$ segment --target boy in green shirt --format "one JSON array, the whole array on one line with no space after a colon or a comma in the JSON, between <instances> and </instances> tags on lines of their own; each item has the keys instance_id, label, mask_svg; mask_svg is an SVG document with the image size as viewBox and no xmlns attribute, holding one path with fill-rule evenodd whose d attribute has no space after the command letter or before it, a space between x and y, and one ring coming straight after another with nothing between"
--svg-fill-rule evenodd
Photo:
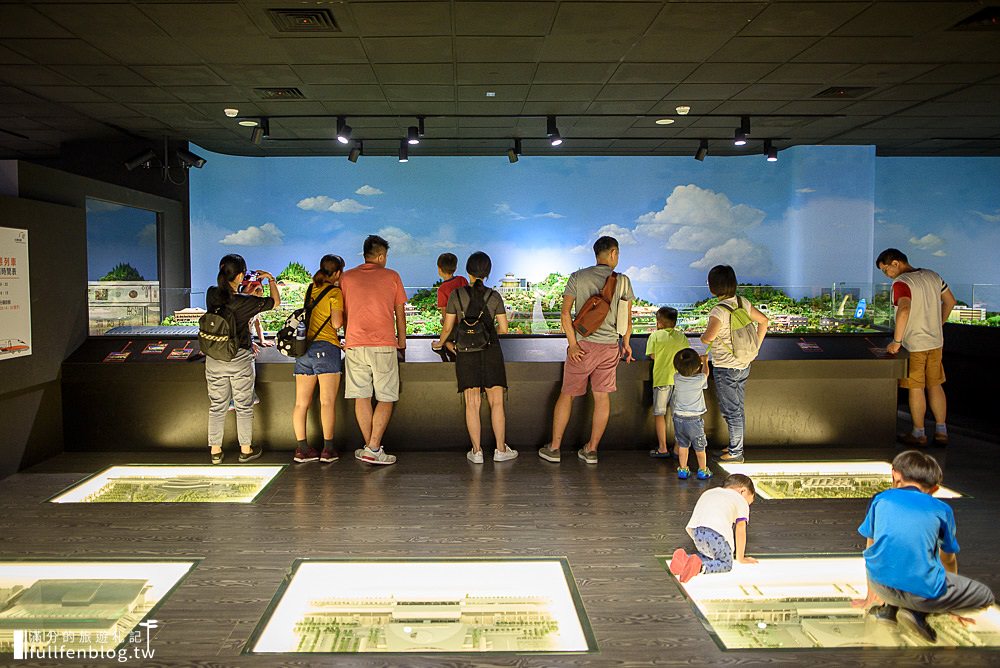
<instances>
[{"instance_id":1,"label":"boy in green shirt","mask_svg":"<svg viewBox=\"0 0 1000 668\"><path fill-rule=\"evenodd\" d=\"M675 368L673 363L674 357L678 351L690 347L686 335L675 329L678 315L677 310L671 307L661 307L656 314L657 330L649 336L646 348L646 355L653 360L653 413L659 449L649 451L650 456L656 458L669 458L671 454L666 441L666 413L674 383Z\"/></svg>"}]
</instances>

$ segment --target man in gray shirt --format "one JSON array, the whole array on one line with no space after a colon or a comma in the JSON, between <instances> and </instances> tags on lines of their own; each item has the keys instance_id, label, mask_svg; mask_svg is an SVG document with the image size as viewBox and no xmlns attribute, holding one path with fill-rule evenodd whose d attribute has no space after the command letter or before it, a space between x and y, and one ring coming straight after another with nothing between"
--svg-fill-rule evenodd
<instances>
[{"instance_id":1,"label":"man in gray shirt","mask_svg":"<svg viewBox=\"0 0 1000 668\"><path fill-rule=\"evenodd\" d=\"M619 261L619 244L613 237L602 236L593 245L597 265L579 270L571 275L564 291L561 320L568 342L567 358L565 363L561 391L554 410L552 442L539 450L539 456L546 461L559 462L561 442L570 417L573 398L585 395L589 380L594 399L594 410L590 440L578 452L578 457L589 464L597 464L597 449L608 422L610 411L610 393L616 391L616 373L618 362L624 357L628 363L633 360L630 342L632 329L631 316L631 303L635 299L628 276L617 274L617 284L608 313L600 327L589 335L581 336L574 330L572 313L574 304L581 306L592 296L600 293ZM623 332L621 348L619 344L619 332ZM619 323L619 312L623 321Z\"/></svg>"}]
</instances>

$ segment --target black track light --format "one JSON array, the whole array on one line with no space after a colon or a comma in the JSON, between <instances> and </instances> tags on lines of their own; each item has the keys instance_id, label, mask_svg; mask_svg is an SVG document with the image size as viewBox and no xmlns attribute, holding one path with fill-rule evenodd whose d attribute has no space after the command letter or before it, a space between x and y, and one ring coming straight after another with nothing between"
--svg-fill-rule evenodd
<instances>
[{"instance_id":1,"label":"black track light","mask_svg":"<svg viewBox=\"0 0 1000 668\"><path fill-rule=\"evenodd\" d=\"M348 157L348 160L353 163L356 163L361 155L363 155L363 142L359 141L355 141L353 146L350 150Z\"/></svg>"},{"instance_id":2,"label":"black track light","mask_svg":"<svg viewBox=\"0 0 1000 668\"><path fill-rule=\"evenodd\" d=\"M207 160L185 149L178 149L176 152L177 159L181 166L187 169L192 167L197 168L202 168Z\"/></svg>"},{"instance_id":3,"label":"black track light","mask_svg":"<svg viewBox=\"0 0 1000 668\"><path fill-rule=\"evenodd\" d=\"M704 161L708 153L708 140L702 139L696 152L694 158L699 161Z\"/></svg>"},{"instance_id":4,"label":"black track light","mask_svg":"<svg viewBox=\"0 0 1000 668\"><path fill-rule=\"evenodd\" d=\"M406 142L412 145L418 145L420 141L418 134L418 130L417 126L409 126L407 132L407 137Z\"/></svg>"},{"instance_id":5,"label":"black track light","mask_svg":"<svg viewBox=\"0 0 1000 668\"><path fill-rule=\"evenodd\" d=\"M132 171L140 166L142 167L149 168L154 160L158 160L156 154L152 149L148 149L123 163L127 171Z\"/></svg>"},{"instance_id":6,"label":"black track light","mask_svg":"<svg viewBox=\"0 0 1000 668\"><path fill-rule=\"evenodd\" d=\"M778 151L773 145L771 140L764 140L764 150L767 162L775 162L779 159L777 155Z\"/></svg>"},{"instance_id":7,"label":"black track light","mask_svg":"<svg viewBox=\"0 0 1000 668\"><path fill-rule=\"evenodd\" d=\"M555 116L547 116L547 124L546 133L552 146L558 146L562 144L563 140L557 126Z\"/></svg>"},{"instance_id":8,"label":"black track light","mask_svg":"<svg viewBox=\"0 0 1000 668\"><path fill-rule=\"evenodd\" d=\"M408 162L408 153L409 145L407 140L400 140L399 148L399 152L398 156L399 162Z\"/></svg>"},{"instance_id":9,"label":"black track light","mask_svg":"<svg viewBox=\"0 0 1000 668\"><path fill-rule=\"evenodd\" d=\"M343 144L348 144L351 138L352 128L346 123L346 119L342 116L337 116L337 128L336 137L338 141Z\"/></svg>"},{"instance_id":10,"label":"black track light","mask_svg":"<svg viewBox=\"0 0 1000 668\"><path fill-rule=\"evenodd\" d=\"M425 134L425 118L421 116L418 119L417 132L418 136L422 138Z\"/></svg>"},{"instance_id":11,"label":"black track light","mask_svg":"<svg viewBox=\"0 0 1000 668\"><path fill-rule=\"evenodd\" d=\"M745 146L750 135L750 116L742 116L740 126L734 133L734 145L739 146Z\"/></svg>"},{"instance_id":12,"label":"black track light","mask_svg":"<svg viewBox=\"0 0 1000 668\"><path fill-rule=\"evenodd\" d=\"M515 163L517 162L522 151L521 139L515 137L513 148L507 150L507 156L510 163Z\"/></svg>"},{"instance_id":13,"label":"black track light","mask_svg":"<svg viewBox=\"0 0 1000 668\"><path fill-rule=\"evenodd\" d=\"M251 140L255 145L259 145L264 137L265 138L270 137L269 123L269 119L265 118L260 118L256 127L254 127L251 133Z\"/></svg>"}]
</instances>

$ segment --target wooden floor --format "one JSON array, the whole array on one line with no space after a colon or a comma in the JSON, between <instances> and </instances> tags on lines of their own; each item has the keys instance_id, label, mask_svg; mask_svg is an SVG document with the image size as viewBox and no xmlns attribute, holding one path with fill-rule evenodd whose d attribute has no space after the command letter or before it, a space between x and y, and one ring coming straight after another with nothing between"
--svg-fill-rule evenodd
<instances>
[{"instance_id":1,"label":"wooden floor","mask_svg":"<svg viewBox=\"0 0 1000 668\"><path fill-rule=\"evenodd\" d=\"M469 464L461 453L409 454L392 467L370 468L349 457L331 465L309 464L290 466L254 505L60 505L43 503L53 493L109 464L152 462L207 463L207 456L135 454L65 454L0 482L0 558L201 558L199 564L155 613L160 625L151 643L157 655L144 666L602 666L807 664L814 666L1000 665L1000 653L970 650L896 651L720 651L702 626L689 603L654 558L688 542L682 529L705 482L677 481L671 464L649 460L645 451L608 453L595 468L568 456L559 466L540 461L527 446L518 461L502 466ZM551 656L470 655L242 656L241 651L294 558L437 557L567 556L601 650L592 654ZM959 528L961 571L1000 590L998 517L1000 445L953 433L951 446L941 454L948 485L973 497L953 501ZM753 505L748 552L758 555L797 552L857 552L863 544L855 530L866 511L866 500L800 501L759 501ZM799 456L827 459L891 457L895 448L880 451L816 451ZM789 452L750 451L751 462ZM283 463L284 457L265 455L260 463Z\"/></svg>"}]
</instances>

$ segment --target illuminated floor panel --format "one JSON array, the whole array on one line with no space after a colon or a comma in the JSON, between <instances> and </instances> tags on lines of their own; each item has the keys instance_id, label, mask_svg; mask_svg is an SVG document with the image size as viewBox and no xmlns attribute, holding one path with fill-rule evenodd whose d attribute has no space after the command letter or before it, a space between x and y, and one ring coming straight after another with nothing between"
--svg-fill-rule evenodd
<instances>
[{"instance_id":1,"label":"illuminated floor panel","mask_svg":"<svg viewBox=\"0 0 1000 668\"><path fill-rule=\"evenodd\" d=\"M708 631L723 649L827 648L890 648L931 646L928 642L893 625L880 624L860 608L852 606L852 600L864 599L867 590L864 559L860 556L822 557L774 556L761 558L758 564L735 564L731 573L700 575L680 586L693 603ZM970 616L976 623L965 627L951 615L932 615L928 618L938 635L937 647L1000 647L1000 608L995 607ZM670 559L659 558L666 569Z\"/></svg>"},{"instance_id":2,"label":"illuminated floor panel","mask_svg":"<svg viewBox=\"0 0 1000 668\"><path fill-rule=\"evenodd\" d=\"M84 480L49 500L54 503L252 503L282 470L284 466L252 465L224 466L150 465L127 465L110 467Z\"/></svg>"},{"instance_id":3,"label":"illuminated floor panel","mask_svg":"<svg viewBox=\"0 0 1000 668\"><path fill-rule=\"evenodd\" d=\"M596 651L597 647L566 560L557 558L482 560L476 559L375 561L298 561L248 644L248 653L359 653L363 652L410 653L460 652L465 653L513 652L528 653Z\"/></svg>"},{"instance_id":4,"label":"illuminated floor panel","mask_svg":"<svg viewBox=\"0 0 1000 668\"><path fill-rule=\"evenodd\" d=\"M764 499L829 498L869 498L891 486L891 464L887 462L869 461L840 461L836 462L762 462L751 464L739 464L719 463L721 469L730 474L739 473L747 475L753 479L757 494ZM962 494L942 486L933 495L939 498L961 498Z\"/></svg>"},{"instance_id":5,"label":"illuminated floor panel","mask_svg":"<svg viewBox=\"0 0 1000 668\"><path fill-rule=\"evenodd\" d=\"M156 628L156 621L148 618L154 609L195 565L194 560L140 561L117 560L99 561L8 561L0 562L0 654L13 654L15 659L73 659L74 655L66 652L79 652L76 658L94 657L94 652L104 653L99 657L121 660L142 657L134 652L149 648L148 630Z\"/></svg>"}]
</instances>

